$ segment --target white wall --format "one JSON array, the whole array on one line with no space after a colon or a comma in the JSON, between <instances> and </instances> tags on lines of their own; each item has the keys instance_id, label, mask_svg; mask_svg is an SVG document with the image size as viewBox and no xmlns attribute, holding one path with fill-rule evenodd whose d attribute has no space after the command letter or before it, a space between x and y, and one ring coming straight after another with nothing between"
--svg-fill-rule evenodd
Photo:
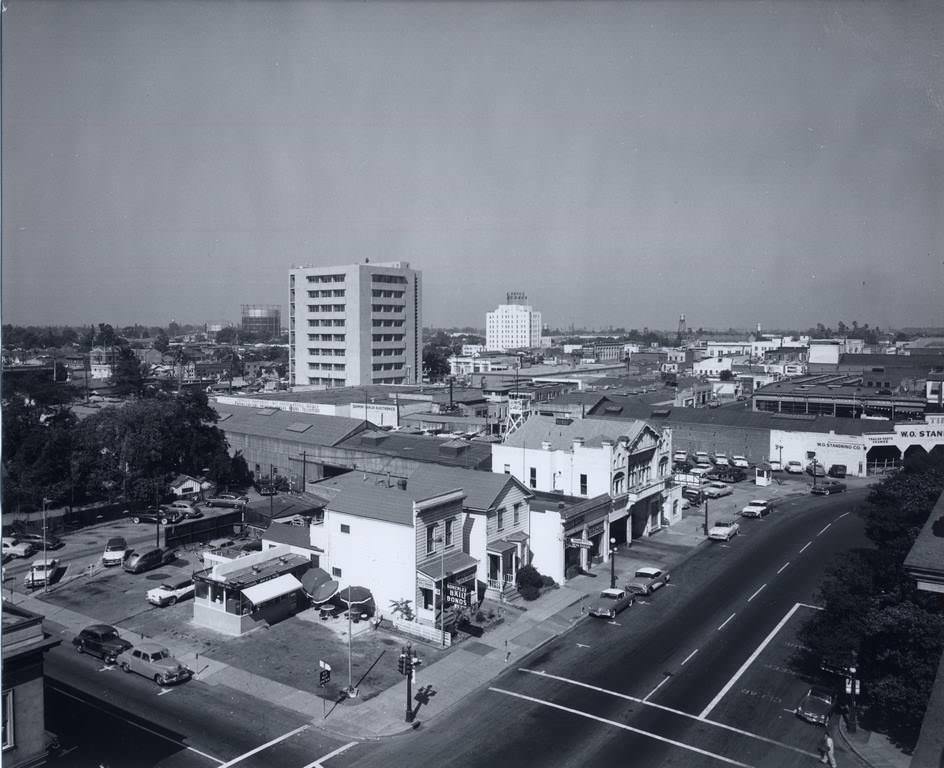
<instances>
[{"instance_id":1,"label":"white wall","mask_svg":"<svg viewBox=\"0 0 944 768\"><path fill-rule=\"evenodd\" d=\"M465 515L466 524L471 526L468 543L468 553L479 560L476 573L476 579L481 582L487 583L488 573L487 542L487 516L483 513L469 513Z\"/></svg>"},{"instance_id":2,"label":"white wall","mask_svg":"<svg viewBox=\"0 0 944 768\"><path fill-rule=\"evenodd\" d=\"M865 476L866 441L860 436L828 434L809 432L790 432L779 430L770 430L770 459L779 460L780 452L775 445L782 445L783 462L798 461L805 467L810 461L807 457L807 451L815 451L817 461L825 466L827 470L831 464L846 464L848 474L855 476Z\"/></svg>"},{"instance_id":3,"label":"white wall","mask_svg":"<svg viewBox=\"0 0 944 768\"><path fill-rule=\"evenodd\" d=\"M555 511L542 512L532 509L530 513L530 539L529 543L532 554L532 564L541 573L549 576L559 583L564 583L564 559L563 530L559 513Z\"/></svg>"},{"instance_id":4,"label":"white wall","mask_svg":"<svg viewBox=\"0 0 944 768\"><path fill-rule=\"evenodd\" d=\"M527 487L532 487L530 483L530 467L536 468L536 489L543 491L559 490L568 495L591 497L610 491L611 475L612 447L605 446L597 448L578 446L572 451L535 449L492 444L492 471L503 474L507 463L511 474ZM587 493L580 493L580 474L587 474Z\"/></svg>"}]
</instances>

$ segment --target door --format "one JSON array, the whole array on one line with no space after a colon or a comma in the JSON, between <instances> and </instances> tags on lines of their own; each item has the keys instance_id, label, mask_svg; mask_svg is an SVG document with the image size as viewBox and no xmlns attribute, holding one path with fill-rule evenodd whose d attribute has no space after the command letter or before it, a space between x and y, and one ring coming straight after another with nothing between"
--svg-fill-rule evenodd
<instances>
[{"instance_id":1,"label":"door","mask_svg":"<svg viewBox=\"0 0 944 768\"><path fill-rule=\"evenodd\" d=\"M489 554L489 580L498 580L500 577L500 565L499 556L494 554Z\"/></svg>"}]
</instances>

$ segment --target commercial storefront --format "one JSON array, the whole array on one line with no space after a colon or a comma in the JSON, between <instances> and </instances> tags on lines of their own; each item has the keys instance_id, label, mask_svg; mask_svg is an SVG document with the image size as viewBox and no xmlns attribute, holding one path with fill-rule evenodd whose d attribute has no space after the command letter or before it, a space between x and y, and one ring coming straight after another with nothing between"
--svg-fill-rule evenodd
<instances>
[{"instance_id":1,"label":"commercial storefront","mask_svg":"<svg viewBox=\"0 0 944 768\"><path fill-rule=\"evenodd\" d=\"M417 570L417 619L432 626L442 626L441 611L451 606L459 608L472 606L473 602L477 601L476 590L476 572L478 561L464 552L458 551L441 558L432 558L418 565Z\"/></svg>"}]
</instances>

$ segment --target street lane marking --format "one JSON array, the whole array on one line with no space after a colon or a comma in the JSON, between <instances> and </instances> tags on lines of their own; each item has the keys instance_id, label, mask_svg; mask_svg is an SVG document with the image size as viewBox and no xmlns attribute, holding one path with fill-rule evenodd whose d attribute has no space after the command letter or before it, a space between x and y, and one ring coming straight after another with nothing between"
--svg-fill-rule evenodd
<instances>
[{"instance_id":1,"label":"street lane marking","mask_svg":"<svg viewBox=\"0 0 944 768\"><path fill-rule=\"evenodd\" d=\"M721 690L712 700L704 710L700 713L699 718L705 718L711 712L734 685L741 676L749 667L788 621L802 604L797 602L786 614L768 635L753 652Z\"/></svg>"},{"instance_id":2,"label":"street lane marking","mask_svg":"<svg viewBox=\"0 0 944 768\"><path fill-rule=\"evenodd\" d=\"M614 621L616 620L612 620L606 623L610 624L608 625L622 626L621 623Z\"/></svg>"},{"instance_id":3,"label":"street lane marking","mask_svg":"<svg viewBox=\"0 0 944 768\"><path fill-rule=\"evenodd\" d=\"M832 523L828 523L817 535L818 536L825 532L828 528L830 528Z\"/></svg>"},{"instance_id":4,"label":"street lane marking","mask_svg":"<svg viewBox=\"0 0 944 768\"><path fill-rule=\"evenodd\" d=\"M798 603L800 606L816 610L825 610L824 606L819 606L811 604L803 603Z\"/></svg>"},{"instance_id":5,"label":"street lane marking","mask_svg":"<svg viewBox=\"0 0 944 768\"><path fill-rule=\"evenodd\" d=\"M577 642L576 645L580 648L589 648L592 646L585 644L584 644Z\"/></svg>"},{"instance_id":6,"label":"street lane marking","mask_svg":"<svg viewBox=\"0 0 944 768\"><path fill-rule=\"evenodd\" d=\"M781 573L789 566L790 562L788 560L777 572L777 576Z\"/></svg>"},{"instance_id":7,"label":"street lane marking","mask_svg":"<svg viewBox=\"0 0 944 768\"><path fill-rule=\"evenodd\" d=\"M663 705L611 690L541 671L524 668L519 668L518 671L554 680L601 693L665 711L678 716L698 721L719 728L812 757L819 756L776 740L717 721L702 717Z\"/></svg>"},{"instance_id":8,"label":"street lane marking","mask_svg":"<svg viewBox=\"0 0 944 768\"><path fill-rule=\"evenodd\" d=\"M92 702L81 698L67 692L62 689L50 684L50 687L62 695L66 696L117 719L176 745L184 748L218 764L222 765L223 761L215 757L188 745L183 742L153 730L131 720L129 720L98 706Z\"/></svg>"},{"instance_id":9,"label":"street lane marking","mask_svg":"<svg viewBox=\"0 0 944 768\"><path fill-rule=\"evenodd\" d=\"M322 756L303 768L323 768L323 762L331 759L346 751L360 742L353 741L338 748L333 751Z\"/></svg>"},{"instance_id":10,"label":"street lane marking","mask_svg":"<svg viewBox=\"0 0 944 768\"><path fill-rule=\"evenodd\" d=\"M809 541L799 552L801 555L812 543L812 541Z\"/></svg>"},{"instance_id":11,"label":"street lane marking","mask_svg":"<svg viewBox=\"0 0 944 768\"><path fill-rule=\"evenodd\" d=\"M160 692L156 695L160 696L173 692L174 689L170 688L162 688Z\"/></svg>"},{"instance_id":12,"label":"street lane marking","mask_svg":"<svg viewBox=\"0 0 944 768\"><path fill-rule=\"evenodd\" d=\"M680 666L684 666L698 651L698 649L693 650L690 655L682 661Z\"/></svg>"},{"instance_id":13,"label":"street lane marking","mask_svg":"<svg viewBox=\"0 0 944 768\"><path fill-rule=\"evenodd\" d=\"M285 740L297 734L310 728L310 724L306 724L273 739L221 765L220 768L227 768L240 762Z\"/></svg>"},{"instance_id":14,"label":"street lane marking","mask_svg":"<svg viewBox=\"0 0 944 768\"><path fill-rule=\"evenodd\" d=\"M719 760L725 763L743 768L751 768L748 764L742 763L727 757L680 742L618 722L540 699L490 686L489 690L538 704L619 728L696 753Z\"/></svg>"},{"instance_id":15,"label":"street lane marking","mask_svg":"<svg viewBox=\"0 0 944 768\"><path fill-rule=\"evenodd\" d=\"M848 511L840 515L835 519L838 520L848 515L849 513Z\"/></svg>"},{"instance_id":16,"label":"street lane marking","mask_svg":"<svg viewBox=\"0 0 944 768\"><path fill-rule=\"evenodd\" d=\"M717 629L716 631L720 631L721 630L735 617L736 613L732 613Z\"/></svg>"},{"instance_id":17,"label":"street lane marking","mask_svg":"<svg viewBox=\"0 0 944 768\"><path fill-rule=\"evenodd\" d=\"M669 676L666 676L660 683L643 698L643 702L647 702L670 678Z\"/></svg>"},{"instance_id":18,"label":"street lane marking","mask_svg":"<svg viewBox=\"0 0 944 768\"><path fill-rule=\"evenodd\" d=\"M748 598L747 602L751 602L766 586L766 584L764 584L754 592L750 598Z\"/></svg>"}]
</instances>

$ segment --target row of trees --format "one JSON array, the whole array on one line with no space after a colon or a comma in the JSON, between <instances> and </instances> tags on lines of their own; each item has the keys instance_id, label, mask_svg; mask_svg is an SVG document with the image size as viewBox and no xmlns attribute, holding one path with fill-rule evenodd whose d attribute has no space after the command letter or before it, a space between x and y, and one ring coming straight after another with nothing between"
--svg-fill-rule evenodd
<instances>
[{"instance_id":1,"label":"row of trees","mask_svg":"<svg viewBox=\"0 0 944 768\"><path fill-rule=\"evenodd\" d=\"M75 505L122 496L133 504L153 503L156 496L164 496L167 485L177 473L206 476L221 485L246 485L250 475L242 457L230 458L223 432L216 426L217 416L202 390L189 390L176 395L158 394L148 399L135 399L121 406L107 407L79 422L65 405L51 411L17 396L5 400L3 415L4 509L28 511L41 508L44 498L52 505Z\"/></svg>"},{"instance_id":2,"label":"row of trees","mask_svg":"<svg viewBox=\"0 0 944 768\"><path fill-rule=\"evenodd\" d=\"M904 560L944 488L944 461L938 456L909 461L903 470L874 486L865 508L859 512L865 521L865 532L873 547L853 550L838 559L830 569L819 593L826 611L818 612L804 629L804 643L811 648L813 657L845 665L855 659L868 707L864 716L871 727L886 733L909 752L915 745L944 645L944 600L941 596L917 590L914 579L904 569Z\"/></svg>"}]
</instances>

